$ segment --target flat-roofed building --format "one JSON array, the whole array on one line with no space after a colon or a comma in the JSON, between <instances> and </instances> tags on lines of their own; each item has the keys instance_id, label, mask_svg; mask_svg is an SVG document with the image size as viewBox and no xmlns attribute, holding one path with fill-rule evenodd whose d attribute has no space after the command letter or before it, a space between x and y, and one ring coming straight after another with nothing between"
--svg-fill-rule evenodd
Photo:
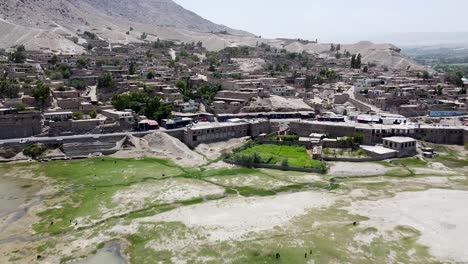
<instances>
[{"instance_id":1,"label":"flat-roofed building","mask_svg":"<svg viewBox=\"0 0 468 264\"><path fill-rule=\"evenodd\" d=\"M395 150L399 152L399 156L412 156L416 154L416 140L410 137L389 137L383 139L383 143L384 147L389 148Z\"/></svg>"},{"instance_id":2,"label":"flat-roofed building","mask_svg":"<svg viewBox=\"0 0 468 264\"><path fill-rule=\"evenodd\" d=\"M249 136L256 137L264 133L269 133L271 129L270 122L264 119L256 120L230 120L233 122L211 123L203 123L195 124L185 129L185 142L188 146L193 147L197 146L199 144L220 141L235 138L239 138Z\"/></svg>"},{"instance_id":3,"label":"flat-roofed building","mask_svg":"<svg viewBox=\"0 0 468 264\"><path fill-rule=\"evenodd\" d=\"M40 112L31 110L24 111L20 111L10 108L0 109L0 139L20 138L33 136L42 133L42 117Z\"/></svg>"}]
</instances>

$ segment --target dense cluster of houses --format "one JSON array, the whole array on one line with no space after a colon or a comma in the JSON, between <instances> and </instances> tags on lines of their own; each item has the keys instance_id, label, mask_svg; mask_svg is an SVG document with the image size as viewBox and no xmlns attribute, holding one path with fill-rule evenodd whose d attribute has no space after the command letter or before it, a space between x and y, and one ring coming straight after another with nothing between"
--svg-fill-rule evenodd
<instances>
[{"instance_id":1,"label":"dense cluster of houses","mask_svg":"<svg viewBox=\"0 0 468 264\"><path fill-rule=\"evenodd\" d=\"M188 44L171 41L122 45L114 45L101 42L96 42L87 54L55 54L38 51L25 51L25 61L17 63L8 60L8 51L0 52L0 72L2 76L0 90L0 139L19 138L34 136L55 136L108 133L165 129L183 129L190 146L203 142L242 136L256 136L274 131L285 131L284 120L288 120L289 131L302 136L314 133L324 133L334 136L347 136L362 132L367 143L383 143L381 139L393 136L406 136L447 144L462 144L466 142L465 116L467 112L466 91L468 81L463 78L464 88L447 83L447 75L442 73L423 74L418 69L396 70L369 64L357 69L351 66L349 52L333 51L320 56L304 53L291 53L264 45L256 47L228 48L219 52L207 52L201 43ZM158 107L142 99L142 95L160 100L171 107L171 114L161 117ZM234 58L261 63L250 70L242 70L242 64ZM129 95L131 101L122 106L115 100L116 95ZM280 106L261 104L278 98L287 103ZM291 100L303 102L300 107L294 105ZM146 111L151 107L153 112Z\"/></svg>"}]
</instances>

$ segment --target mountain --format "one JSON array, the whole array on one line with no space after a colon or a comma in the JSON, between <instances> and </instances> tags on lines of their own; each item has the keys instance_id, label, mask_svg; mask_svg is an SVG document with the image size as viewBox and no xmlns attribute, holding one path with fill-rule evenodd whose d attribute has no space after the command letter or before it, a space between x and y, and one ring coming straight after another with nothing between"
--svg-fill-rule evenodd
<instances>
[{"instance_id":1,"label":"mountain","mask_svg":"<svg viewBox=\"0 0 468 264\"><path fill-rule=\"evenodd\" d=\"M8 47L18 44L23 44L32 49L46 49L69 52L79 52L82 48L72 42L70 37L77 36L79 32L93 31L104 39L123 43L137 41L143 31L152 36L164 38L176 38L180 37L186 39L185 35L207 34L211 32L218 33L222 32L236 36L254 36L253 34L213 23L184 8L170 0L1 0L0 5L0 47ZM135 29L129 35L125 34L131 28ZM51 41L41 41L47 39Z\"/></svg>"},{"instance_id":2,"label":"mountain","mask_svg":"<svg viewBox=\"0 0 468 264\"><path fill-rule=\"evenodd\" d=\"M140 37L144 31L150 41L157 38L193 42L202 41L206 48L212 50L219 50L226 47L245 46L254 46L263 42L279 49L285 48L290 51L320 53L329 49L330 44L305 43L301 41L282 39L260 39L249 33L213 23L186 9L171 0L0 0L0 48L7 48L21 44L25 45L27 49L55 52L76 53L86 52L81 44L86 40L79 38L83 32L88 31L95 33L98 37L106 41L123 44L141 41ZM353 45L342 45L343 48L353 53L362 53L364 62L372 62L392 68L405 69L409 67L416 68L416 64L399 53L399 49L389 44L375 44L368 42L361 42ZM78 43L73 42L78 36Z\"/></svg>"}]
</instances>

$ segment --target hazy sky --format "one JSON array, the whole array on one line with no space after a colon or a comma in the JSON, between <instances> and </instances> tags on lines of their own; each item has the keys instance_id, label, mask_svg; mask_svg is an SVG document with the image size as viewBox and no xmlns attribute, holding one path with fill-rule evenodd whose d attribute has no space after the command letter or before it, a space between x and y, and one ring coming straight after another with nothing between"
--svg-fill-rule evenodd
<instances>
[{"instance_id":1,"label":"hazy sky","mask_svg":"<svg viewBox=\"0 0 468 264\"><path fill-rule=\"evenodd\" d=\"M174 0L184 7L216 23L223 24L234 28L246 30L255 34L270 38L279 37L318 39L322 42L328 41L341 42L352 42L362 40L371 40L384 41L387 35L399 33L424 32L449 32L468 31L468 0L462 0Z\"/></svg>"}]
</instances>

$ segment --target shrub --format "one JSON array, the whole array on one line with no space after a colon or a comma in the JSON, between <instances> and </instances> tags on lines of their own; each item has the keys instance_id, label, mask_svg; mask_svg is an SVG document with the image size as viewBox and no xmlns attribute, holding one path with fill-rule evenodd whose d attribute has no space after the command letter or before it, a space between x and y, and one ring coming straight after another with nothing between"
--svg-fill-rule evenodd
<instances>
[{"instance_id":1,"label":"shrub","mask_svg":"<svg viewBox=\"0 0 468 264\"><path fill-rule=\"evenodd\" d=\"M92 119L95 119L97 117L97 113L96 110L94 110L89 113L91 114L89 114Z\"/></svg>"},{"instance_id":2,"label":"shrub","mask_svg":"<svg viewBox=\"0 0 468 264\"><path fill-rule=\"evenodd\" d=\"M281 162L281 166L286 167L290 166L289 165L289 162L287 158L284 158Z\"/></svg>"},{"instance_id":3,"label":"shrub","mask_svg":"<svg viewBox=\"0 0 468 264\"><path fill-rule=\"evenodd\" d=\"M367 154L365 150L361 149L357 152L357 153L359 157L363 156L367 156L365 155Z\"/></svg>"},{"instance_id":4,"label":"shrub","mask_svg":"<svg viewBox=\"0 0 468 264\"><path fill-rule=\"evenodd\" d=\"M16 156L16 154L17 154L15 149L11 148L0 148L0 157L7 159L10 159Z\"/></svg>"},{"instance_id":5,"label":"shrub","mask_svg":"<svg viewBox=\"0 0 468 264\"><path fill-rule=\"evenodd\" d=\"M262 163L262 159L260 155L258 153L254 153L252 156L253 163L258 164Z\"/></svg>"},{"instance_id":6,"label":"shrub","mask_svg":"<svg viewBox=\"0 0 468 264\"><path fill-rule=\"evenodd\" d=\"M26 106L24 104L20 103L19 103L15 106L15 110L19 112L22 112L26 110Z\"/></svg>"},{"instance_id":7,"label":"shrub","mask_svg":"<svg viewBox=\"0 0 468 264\"><path fill-rule=\"evenodd\" d=\"M39 157L44 154L44 153L47 149L45 145L41 144L34 144L27 147L23 150L23 154L34 159L35 159L38 157Z\"/></svg>"},{"instance_id":8,"label":"shrub","mask_svg":"<svg viewBox=\"0 0 468 264\"><path fill-rule=\"evenodd\" d=\"M81 112L74 112L73 114L73 118L76 120L80 120L83 119L83 113Z\"/></svg>"}]
</instances>

